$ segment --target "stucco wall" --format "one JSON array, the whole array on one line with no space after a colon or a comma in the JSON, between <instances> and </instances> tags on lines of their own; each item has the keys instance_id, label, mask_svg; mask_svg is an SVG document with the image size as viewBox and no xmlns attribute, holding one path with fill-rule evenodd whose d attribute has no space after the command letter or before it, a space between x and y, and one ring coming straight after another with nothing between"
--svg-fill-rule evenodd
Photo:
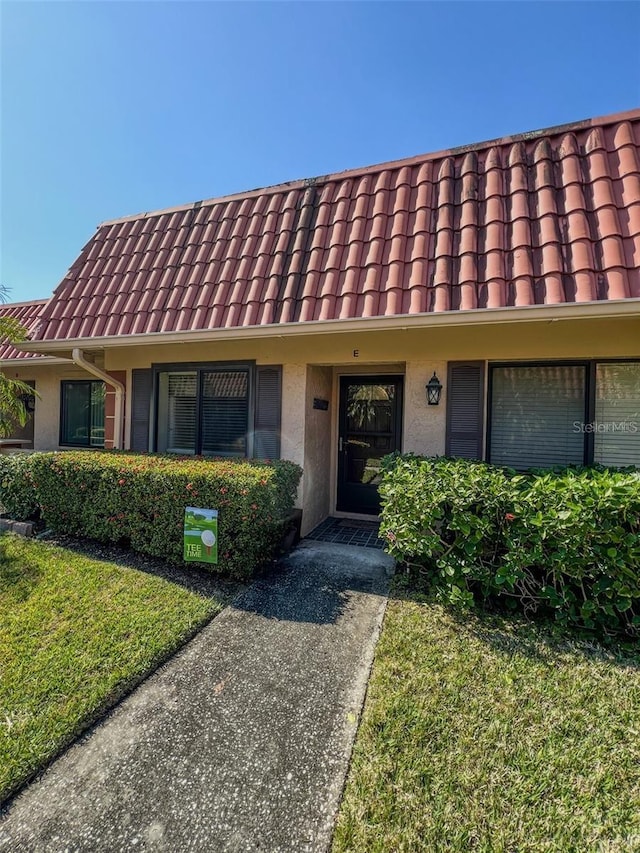
<instances>
[{"instance_id":1,"label":"stucco wall","mask_svg":"<svg viewBox=\"0 0 640 853\"><path fill-rule=\"evenodd\" d=\"M304 409L305 431L304 458L304 478L302 534L309 532L330 513L330 492L331 440L332 432L331 427L334 410L332 399L333 370L327 367L308 366L307 372L306 391ZM330 402L328 410L313 409L314 397Z\"/></svg>"},{"instance_id":2,"label":"stucco wall","mask_svg":"<svg viewBox=\"0 0 640 853\"><path fill-rule=\"evenodd\" d=\"M300 335L246 340L232 340L201 344L186 343L117 348L108 351L105 356L106 370L127 369L165 362L251 359L260 364L285 364L352 365L357 369L361 366L379 363L437 360L488 360L618 357L640 357L640 318L625 318L608 320L564 320L541 322L521 322L509 325L475 325L421 329L399 329L382 332L311 335L301 327Z\"/></svg>"},{"instance_id":3,"label":"stucco wall","mask_svg":"<svg viewBox=\"0 0 640 853\"><path fill-rule=\"evenodd\" d=\"M412 452L424 455L443 455L445 451L446 419L446 392L447 362L440 360L430 360L426 361L407 361L405 372L403 431L402 448L404 452ZM427 405L425 386L435 371L443 386L441 398L438 406Z\"/></svg>"},{"instance_id":4,"label":"stucco wall","mask_svg":"<svg viewBox=\"0 0 640 853\"><path fill-rule=\"evenodd\" d=\"M281 457L297 463L304 468L304 414L303 403L306 392L306 364L301 364L283 364L282 383L281 440ZM296 506L301 509L304 491L304 476L300 484Z\"/></svg>"},{"instance_id":5,"label":"stucco wall","mask_svg":"<svg viewBox=\"0 0 640 853\"><path fill-rule=\"evenodd\" d=\"M403 450L435 455L445 451L447 362L451 360L495 360L640 357L640 318L605 320L565 320L485 326L474 325L425 329L400 329L384 332L309 335L301 324L299 336L277 336L256 340L233 340L201 344L174 343L109 349L104 355L104 367L110 371L126 371L126 385L130 386L132 368L148 367L155 363L254 360L259 364L283 364L282 455L306 468L298 497L298 507L304 503L309 511L305 525L312 525L328 505L331 512L335 497L335 454L337 411L336 385L338 374L364 372L393 367L393 372L405 374L405 399L403 415ZM88 374L70 365L4 367L7 374L35 380L41 397L36 403L34 446L38 449L58 449L61 378L86 378ZM435 369L444 386L440 406L427 407L424 387ZM331 399L329 414L311 409L313 396ZM124 433L128 442L128 424Z\"/></svg>"}]
</instances>

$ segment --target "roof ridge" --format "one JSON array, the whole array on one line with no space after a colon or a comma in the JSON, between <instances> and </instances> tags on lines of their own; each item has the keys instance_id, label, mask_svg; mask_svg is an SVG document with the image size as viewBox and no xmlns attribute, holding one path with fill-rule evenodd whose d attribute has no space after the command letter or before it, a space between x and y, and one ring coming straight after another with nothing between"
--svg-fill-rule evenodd
<instances>
[{"instance_id":1,"label":"roof ridge","mask_svg":"<svg viewBox=\"0 0 640 853\"><path fill-rule=\"evenodd\" d=\"M97 229L110 225L198 208L218 203L298 189L318 183L370 174L385 170L439 159L449 156L455 156L468 151L478 151L500 145L505 145L590 127L598 127L621 122L627 120L640 119L640 107L598 117L584 119L467 144L397 159L306 178L301 178L205 199L174 206L122 216L100 222Z\"/></svg>"}]
</instances>

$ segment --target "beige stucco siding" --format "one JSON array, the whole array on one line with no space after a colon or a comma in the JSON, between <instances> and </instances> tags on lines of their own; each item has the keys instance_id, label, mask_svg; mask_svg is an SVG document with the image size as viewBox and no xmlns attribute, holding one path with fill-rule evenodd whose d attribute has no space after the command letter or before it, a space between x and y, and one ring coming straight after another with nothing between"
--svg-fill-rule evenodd
<instances>
[{"instance_id":1,"label":"beige stucco siding","mask_svg":"<svg viewBox=\"0 0 640 853\"><path fill-rule=\"evenodd\" d=\"M431 455L445 453L448 362L464 360L499 361L607 358L640 358L640 318L519 322L512 325L461 326L320 335L306 334L301 323L299 335L246 340L232 340L203 343L176 343L114 348L102 353L98 347L91 353L109 371L125 371L127 390L131 387L131 370L162 363L235 361L283 365L281 456L303 465L304 471L297 504L305 509L303 533L308 531L335 507L339 376L345 373L391 373L405 375L402 438L402 450ZM70 365L23 365L6 371L23 379L34 379L41 398L35 404L35 449L58 449L61 379L87 377L86 373ZM444 386L440 406L427 406L424 387L435 370ZM313 410L313 397L329 399L329 411ZM130 429L131 399L127 393L125 434L128 445Z\"/></svg>"},{"instance_id":2,"label":"beige stucco siding","mask_svg":"<svg viewBox=\"0 0 640 853\"><path fill-rule=\"evenodd\" d=\"M247 340L231 340L197 344L187 343L114 348L105 353L105 365L107 370L147 367L154 363L185 361L254 360L261 364L365 365L379 363L419 361L541 359L618 357L635 357L640 355L640 318L620 318L616 319L561 320L542 322L521 322L510 325L477 325L321 335L304 334L304 325L300 323L301 335Z\"/></svg>"},{"instance_id":3,"label":"beige stucco siding","mask_svg":"<svg viewBox=\"0 0 640 853\"><path fill-rule=\"evenodd\" d=\"M303 502L304 511L302 531L303 535L310 531L328 515L331 509L330 477L331 463L332 434L331 423L335 407L331 405L333 374L331 368L325 367L309 366L307 370L306 394L304 400L305 439L304 446L304 479ZM314 409L314 398L329 402L328 410Z\"/></svg>"},{"instance_id":4,"label":"beige stucco siding","mask_svg":"<svg viewBox=\"0 0 640 853\"><path fill-rule=\"evenodd\" d=\"M305 398L306 390L306 364L287 364L283 365L282 378L281 440L281 457L296 463L304 468L304 415L302 402ZM304 477L299 486L296 506L302 508L304 481Z\"/></svg>"},{"instance_id":5,"label":"beige stucco siding","mask_svg":"<svg viewBox=\"0 0 640 853\"><path fill-rule=\"evenodd\" d=\"M402 448L404 452L411 452L423 455L443 455L445 451L446 419L446 393L447 361L434 360L408 361L406 365L404 393ZM441 398L438 406L427 405L425 386L435 371L443 386Z\"/></svg>"}]
</instances>

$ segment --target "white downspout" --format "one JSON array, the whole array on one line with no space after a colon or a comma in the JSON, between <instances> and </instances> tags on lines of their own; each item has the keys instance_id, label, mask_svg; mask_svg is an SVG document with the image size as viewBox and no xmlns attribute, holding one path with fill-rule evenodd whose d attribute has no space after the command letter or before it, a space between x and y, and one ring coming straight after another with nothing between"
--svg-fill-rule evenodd
<instances>
[{"instance_id":1,"label":"white downspout","mask_svg":"<svg viewBox=\"0 0 640 853\"><path fill-rule=\"evenodd\" d=\"M72 353L72 359L75 364L103 381L114 388L115 393L114 408L114 422L113 445L114 449L122 449L123 417L125 388L123 384L85 359L81 348L73 348Z\"/></svg>"}]
</instances>

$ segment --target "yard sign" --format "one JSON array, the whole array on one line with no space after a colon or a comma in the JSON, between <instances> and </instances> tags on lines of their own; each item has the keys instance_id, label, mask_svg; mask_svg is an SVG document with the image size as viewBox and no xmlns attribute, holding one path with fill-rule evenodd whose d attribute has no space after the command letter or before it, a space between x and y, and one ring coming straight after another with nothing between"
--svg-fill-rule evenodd
<instances>
[{"instance_id":1,"label":"yard sign","mask_svg":"<svg viewBox=\"0 0 640 853\"><path fill-rule=\"evenodd\" d=\"M184 560L217 564L218 548L218 510L212 509L186 507L184 525Z\"/></svg>"}]
</instances>

